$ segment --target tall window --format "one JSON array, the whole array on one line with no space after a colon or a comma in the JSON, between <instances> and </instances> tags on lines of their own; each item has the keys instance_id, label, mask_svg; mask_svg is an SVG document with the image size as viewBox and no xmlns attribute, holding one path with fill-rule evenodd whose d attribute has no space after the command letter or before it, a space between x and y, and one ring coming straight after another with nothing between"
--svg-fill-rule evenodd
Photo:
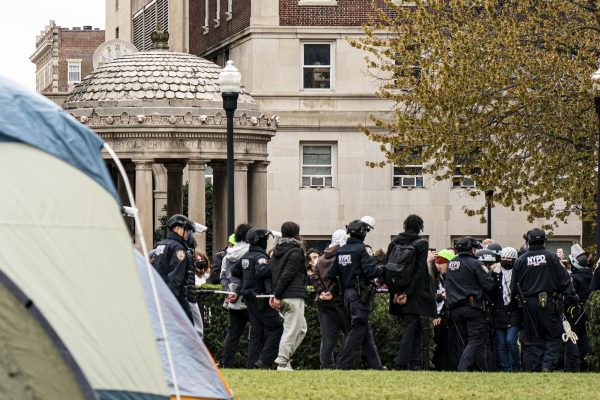
<instances>
[{"instance_id":1,"label":"tall window","mask_svg":"<svg viewBox=\"0 0 600 400\"><path fill-rule=\"evenodd\" d=\"M303 43L303 89L331 89L332 51L332 43Z\"/></svg>"},{"instance_id":2,"label":"tall window","mask_svg":"<svg viewBox=\"0 0 600 400\"><path fill-rule=\"evenodd\" d=\"M466 171L470 176L475 175L479 173L478 168L469 168L470 160L466 157L459 157L455 156L456 167L453 174L452 183L453 187L458 188L462 187L465 188L471 188L476 186L476 181L472 178L464 176Z\"/></svg>"},{"instance_id":3,"label":"tall window","mask_svg":"<svg viewBox=\"0 0 600 400\"><path fill-rule=\"evenodd\" d=\"M168 31L169 27L168 20L168 0L153 0L146 5L133 16L133 43L139 51L145 51L151 49L151 33L156 30L157 26L160 26L163 30Z\"/></svg>"},{"instance_id":4,"label":"tall window","mask_svg":"<svg viewBox=\"0 0 600 400\"><path fill-rule=\"evenodd\" d=\"M320 144L304 144L301 146L302 156L301 170L302 172L301 187L333 187L333 145L329 144L322 145Z\"/></svg>"},{"instance_id":5,"label":"tall window","mask_svg":"<svg viewBox=\"0 0 600 400\"><path fill-rule=\"evenodd\" d=\"M394 164L393 169L393 187L416 187L423 188L423 172L422 149L421 147L413 150L407 160L404 160L401 165Z\"/></svg>"},{"instance_id":6,"label":"tall window","mask_svg":"<svg viewBox=\"0 0 600 400\"><path fill-rule=\"evenodd\" d=\"M81 60L68 60L68 83L71 84L77 83L81 81Z\"/></svg>"}]
</instances>

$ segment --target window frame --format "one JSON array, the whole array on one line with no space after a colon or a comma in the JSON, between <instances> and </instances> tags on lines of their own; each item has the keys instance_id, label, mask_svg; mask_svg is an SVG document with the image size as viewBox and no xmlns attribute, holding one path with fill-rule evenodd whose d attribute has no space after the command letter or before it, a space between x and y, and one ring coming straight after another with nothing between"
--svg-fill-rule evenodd
<instances>
[{"instance_id":1,"label":"window frame","mask_svg":"<svg viewBox=\"0 0 600 400\"><path fill-rule=\"evenodd\" d=\"M414 188L419 189L425 188L425 176L423 172L424 166L424 162L422 156L422 146L420 146L419 153L421 154L417 154L414 152L413 156L418 158L421 163L419 164L405 164L399 165L392 162L392 188L409 189L409 190ZM420 174L396 174L396 169L407 169L410 168L420 168ZM412 178L416 181L414 185L406 185L402 184L404 178ZM395 179L400 177L400 185L395 185ZM420 186L418 185L419 177L421 182Z\"/></svg>"},{"instance_id":2,"label":"window frame","mask_svg":"<svg viewBox=\"0 0 600 400\"><path fill-rule=\"evenodd\" d=\"M327 41L311 40L303 40L299 43L301 44L300 59L300 91L311 91L324 92L322 91L330 92L334 90L335 54L335 41L331 40ZM330 61L329 65L315 65L317 64L304 65L305 45L329 45L329 51ZM306 68L329 68L329 88L310 88L305 87L304 76L304 72Z\"/></svg>"},{"instance_id":3,"label":"window frame","mask_svg":"<svg viewBox=\"0 0 600 400\"><path fill-rule=\"evenodd\" d=\"M469 160L465 159L467 160L463 160L463 163L456 163L451 180L453 190L454 189L470 189L477 187L476 179L472 178L465 177L465 174L460 170L463 168L472 168L468 166ZM479 172L474 168L471 176ZM471 184L465 184L465 180L471 181Z\"/></svg>"},{"instance_id":4,"label":"window frame","mask_svg":"<svg viewBox=\"0 0 600 400\"><path fill-rule=\"evenodd\" d=\"M329 142L318 142L310 141L308 142L300 142L300 149L300 188L310 188L314 189L335 188L337 184L335 174L337 151L337 143ZM322 164L304 164L304 147L314 147L318 146L323 147L330 147L330 164L326 165ZM331 172L328 176L324 174L320 175L313 174L311 175L304 175L304 167L329 167ZM323 185L312 185L312 178L318 178L323 176ZM309 179L309 185L304 185L303 181L305 177ZM331 179L331 185L327 186L326 180L329 176Z\"/></svg>"},{"instance_id":5,"label":"window frame","mask_svg":"<svg viewBox=\"0 0 600 400\"><path fill-rule=\"evenodd\" d=\"M81 66L82 60L80 59L67 59L67 81L68 85L73 85L81 82L82 77L82 73ZM71 66L77 66L78 68L79 80L72 80L71 77Z\"/></svg>"}]
</instances>

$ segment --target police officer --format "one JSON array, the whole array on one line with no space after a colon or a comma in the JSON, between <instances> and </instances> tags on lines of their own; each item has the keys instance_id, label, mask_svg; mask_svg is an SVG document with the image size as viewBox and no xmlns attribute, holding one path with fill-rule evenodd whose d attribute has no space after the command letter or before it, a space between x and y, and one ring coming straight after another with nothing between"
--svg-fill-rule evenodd
<instances>
[{"instance_id":1,"label":"police officer","mask_svg":"<svg viewBox=\"0 0 600 400\"><path fill-rule=\"evenodd\" d=\"M548 372L554 369L559 357L561 335L563 331L562 322L562 294L569 300L576 303L579 299L573 288L567 271L563 268L557 255L545 250L546 234L542 229L534 228L527 232L524 237L528 245L528 251L517 259L513 267L511 292L514 297L518 295L523 307L523 320L528 339L532 342L533 359L532 365L523 365L534 371L540 371Z\"/></svg>"},{"instance_id":2,"label":"police officer","mask_svg":"<svg viewBox=\"0 0 600 400\"><path fill-rule=\"evenodd\" d=\"M449 262L446 277L446 290L447 302L454 329L454 334L458 335L461 341L465 346L460 356L457 369L463 372L475 367L486 371L488 367L484 356L487 328L487 322L483 306L484 292L491 291L494 287L494 281L485 268L479 262L475 255L476 250L481 248L481 243L469 236L465 236L458 239L455 243L455 247L458 252L457 256Z\"/></svg>"},{"instance_id":3,"label":"police officer","mask_svg":"<svg viewBox=\"0 0 600 400\"><path fill-rule=\"evenodd\" d=\"M585 357L589 351L589 343L586 326L587 316L584 311L584 305L589 297L592 277L592 271L588 264L588 253L583 250L579 244L574 244L571 248L571 254L568 256L571 264L571 278L574 289L579 297L579 303L571 302L566 302L566 315L573 331L578 337L577 343L573 343L569 340L565 343L564 362L564 370L571 372L587 371L587 365Z\"/></svg>"},{"instance_id":4,"label":"police officer","mask_svg":"<svg viewBox=\"0 0 600 400\"><path fill-rule=\"evenodd\" d=\"M340 282L343 291L344 305L350 318L350 329L345 339L337 361L336 369L352 369L362 347L370 369L383 369L375 344L372 329L368 321L371 310L371 304L372 296L375 290L373 279L383 275L383 269L376 269L376 260L367 253L364 243L364 239L371 226L361 220L354 220L346 226L349 237L345 245L339 248L331 267L327 274L328 278L335 282Z\"/></svg>"},{"instance_id":5,"label":"police officer","mask_svg":"<svg viewBox=\"0 0 600 400\"><path fill-rule=\"evenodd\" d=\"M167 219L167 227L169 231L167 238L159 243L155 249L155 256L153 265L161 277L175 296L192 323L194 323L189 301L187 285L187 278L194 273L194 268L193 259L189 251L187 240L194 230L194 223L182 214L176 214Z\"/></svg>"},{"instance_id":6,"label":"police officer","mask_svg":"<svg viewBox=\"0 0 600 400\"><path fill-rule=\"evenodd\" d=\"M271 269L269 264L270 260L266 252L268 237L273 234L268 230L254 227L247 232L246 241L250 246L248 252L232 268L231 272L234 277L241 279L241 284L236 290L237 295L244 295L250 322L250 332L248 354L248 368L271 368L278 353L280 339L283 331L283 326L281 318L278 312L269 306L267 298L257 298L256 295L272 294L270 282ZM235 302L235 297L229 300Z\"/></svg>"}]
</instances>

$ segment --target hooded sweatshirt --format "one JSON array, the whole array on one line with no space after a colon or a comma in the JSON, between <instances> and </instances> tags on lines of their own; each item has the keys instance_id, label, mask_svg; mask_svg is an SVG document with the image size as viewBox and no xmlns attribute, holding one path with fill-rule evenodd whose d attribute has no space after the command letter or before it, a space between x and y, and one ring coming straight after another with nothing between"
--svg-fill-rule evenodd
<instances>
[{"instance_id":1,"label":"hooded sweatshirt","mask_svg":"<svg viewBox=\"0 0 600 400\"><path fill-rule=\"evenodd\" d=\"M249 244L243 241L239 241L234 247L227 248L225 257L223 258L223 262L221 270L220 282L224 290L234 292L240 286L241 280L231 275L232 268L249 250ZM235 303L225 303L224 306L229 309L236 309L240 310L246 308L241 295Z\"/></svg>"},{"instance_id":2,"label":"hooded sweatshirt","mask_svg":"<svg viewBox=\"0 0 600 400\"><path fill-rule=\"evenodd\" d=\"M306 298L306 293L305 283L306 279L306 270L304 253L301 242L293 238L281 238L278 242L275 248L271 259L272 277L275 298L279 299L292 298Z\"/></svg>"}]
</instances>

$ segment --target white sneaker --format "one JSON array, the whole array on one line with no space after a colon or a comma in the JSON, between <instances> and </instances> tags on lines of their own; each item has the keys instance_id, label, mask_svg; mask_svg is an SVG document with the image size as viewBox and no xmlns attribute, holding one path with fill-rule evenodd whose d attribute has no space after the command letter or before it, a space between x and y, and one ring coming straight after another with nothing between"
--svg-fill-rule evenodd
<instances>
[{"instance_id":1,"label":"white sneaker","mask_svg":"<svg viewBox=\"0 0 600 400\"><path fill-rule=\"evenodd\" d=\"M293 371L293 368L292 368L290 363L289 362L285 364L278 364L277 369L277 371Z\"/></svg>"}]
</instances>

